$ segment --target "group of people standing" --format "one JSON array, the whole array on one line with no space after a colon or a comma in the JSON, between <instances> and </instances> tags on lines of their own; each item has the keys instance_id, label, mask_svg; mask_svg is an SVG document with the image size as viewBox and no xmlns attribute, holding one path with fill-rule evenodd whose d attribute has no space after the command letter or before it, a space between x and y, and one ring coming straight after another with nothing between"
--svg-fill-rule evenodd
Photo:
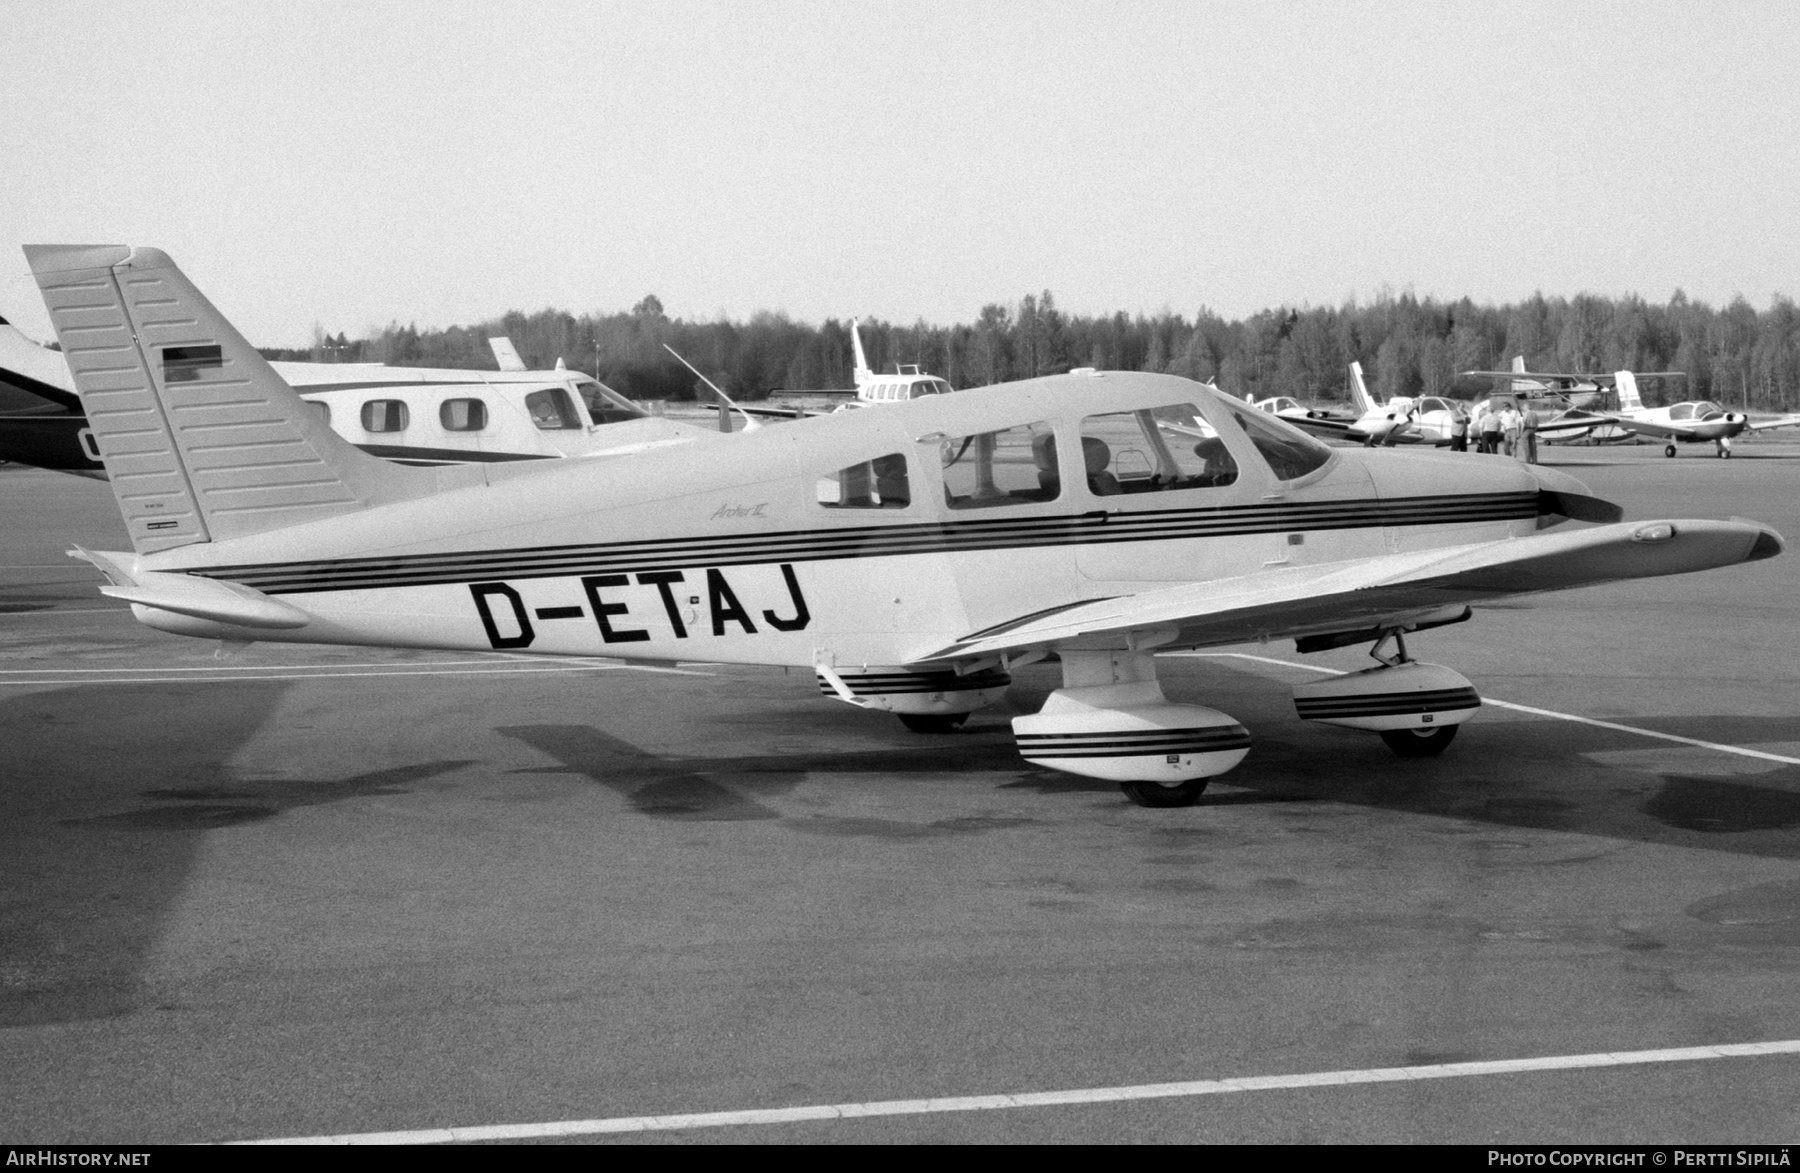
<instances>
[{"instance_id":1,"label":"group of people standing","mask_svg":"<svg viewBox=\"0 0 1800 1173\"><path fill-rule=\"evenodd\" d=\"M1529 463L1537 463L1536 419L1532 414L1521 410L1514 399L1487 400L1472 418L1458 413L1452 426L1451 447L1453 451L1468 451L1469 432L1475 432L1477 453L1512 456Z\"/></svg>"}]
</instances>

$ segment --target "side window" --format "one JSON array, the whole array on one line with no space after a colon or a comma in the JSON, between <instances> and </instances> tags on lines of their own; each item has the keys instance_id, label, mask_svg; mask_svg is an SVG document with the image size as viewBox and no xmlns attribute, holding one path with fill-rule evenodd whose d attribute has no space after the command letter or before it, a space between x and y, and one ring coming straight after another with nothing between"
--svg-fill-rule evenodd
<instances>
[{"instance_id":1,"label":"side window","mask_svg":"<svg viewBox=\"0 0 1800 1173\"><path fill-rule=\"evenodd\" d=\"M366 401L361 410L361 420L364 430L373 433L388 433L404 431L410 422L407 406L403 401L390 399Z\"/></svg>"},{"instance_id":2,"label":"side window","mask_svg":"<svg viewBox=\"0 0 1800 1173\"><path fill-rule=\"evenodd\" d=\"M1278 480L1285 481L1299 478L1320 468L1332 457L1330 448L1281 420L1263 413L1244 410L1231 402L1224 405L1269 465Z\"/></svg>"},{"instance_id":3,"label":"side window","mask_svg":"<svg viewBox=\"0 0 1800 1173\"><path fill-rule=\"evenodd\" d=\"M331 418L331 411L328 403L316 400L308 400L307 402L316 410L322 421L329 426Z\"/></svg>"},{"instance_id":4,"label":"side window","mask_svg":"<svg viewBox=\"0 0 1800 1173\"><path fill-rule=\"evenodd\" d=\"M581 427L573 406L564 390L558 388L551 388L530 393L525 398L525 405L534 425L541 430L573 430Z\"/></svg>"},{"instance_id":5,"label":"side window","mask_svg":"<svg viewBox=\"0 0 1800 1173\"><path fill-rule=\"evenodd\" d=\"M1083 419L1081 430L1085 477L1090 492L1097 496L1220 487L1235 483L1240 471L1229 450L1193 404L1181 403L1150 409L1090 416Z\"/></svg>"},{"instance_id":6,"label":"side window","mask_svg":"<svg viewBox=\"0 0 1800 1173\"><path fill-rule=\"evenodd\" d=\"M483 430L486 426L488 416L486 404L478 398L458 398L445 400L440 407L440 423L447 432L474 432Z\"/></svg>"},{"instance_id":7,"label":"side window","mask_svg":"<svg viewBox=\"0 0 1800 1173\"><path fill-rule=\"evenodd\" d=\"M816 487L818 503L828 508L905 508L912 500L905 457L901 454L894 453L849 466L819 480Z\"/></svg>"},{"instance_id":8,"label":"side window","mask_svg":"<svg viewBox=\"0 0 1800 1173\"><path fill-rule=\"evenodd\" d=\"M1009 506L1057 499L1061 491L1061 477L1051 424L1039 422L996 431L946 439L939 444L947 501L951 509L964 510Z\"/></svg>"}]
</instances>

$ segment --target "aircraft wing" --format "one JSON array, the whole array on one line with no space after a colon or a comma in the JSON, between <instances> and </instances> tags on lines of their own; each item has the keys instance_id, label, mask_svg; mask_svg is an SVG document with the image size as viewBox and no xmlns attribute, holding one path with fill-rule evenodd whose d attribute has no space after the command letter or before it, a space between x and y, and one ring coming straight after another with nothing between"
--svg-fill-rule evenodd
<instances>
[{"instance_id":1,"label":"aircraft wing","mask_svg":"<svg viewBox=\"0 0 1800 1173\"><path fill-rule=\"evenodd\" d=\"M1793 426L1800 426L1800 414L1795 414L1762 421L1753 421L1748 424L1746 430L1756 431Z\"/></svg>"},{"instance_id":2,"label":"aircraft wing","mask_svg":"<svg viewBox=\"0 0 1800 1173\"><path fill-rule=\"evenodd\" d=\"M1358 420L1314 414L1305 417L1277 414L1276 418L1310 433L1324 438L1360 442L1367 438L1368 433L1357 427ZM1417 442L1423 438L1408 431L1397 438L1399 442Z\"/></svg>"},{"instance_id":3,"label":"aircraft wing","mask_svg":"<svg viewBox=\"0 0 1800 1173\"><path fill-rule=\"evenodd\" d=\"M1609 425L1644 435L1666 438L1678 438L1691 435L1693 431L1692 424L1670 424L1602 413L1597 413L1587 418L1591 426ZM1559 425L1571 425L1577 421L1574 417L1559 421Z\"/></svg>"},{"instance_id":4,"label":"aircraft wing","mask_svg":"<svg viewBox=\"0 0 1800 1173\"><path fill-rule=\"evenodd\" d=\"M1145 646L1196 647L1365 629L1504 596L1573 588L1626 579L1695 571L1772 557L1783 549L1782 539L1773 531L1746 521L1681 520L1617 523L1561 534L1545 534L1311 566L1267 569L1239 577L1188 584L1084 603L995 625L917 658L917 663L939 662L1068 646L1114 646L1133 632Z\"/></svg>"}]
</instances>

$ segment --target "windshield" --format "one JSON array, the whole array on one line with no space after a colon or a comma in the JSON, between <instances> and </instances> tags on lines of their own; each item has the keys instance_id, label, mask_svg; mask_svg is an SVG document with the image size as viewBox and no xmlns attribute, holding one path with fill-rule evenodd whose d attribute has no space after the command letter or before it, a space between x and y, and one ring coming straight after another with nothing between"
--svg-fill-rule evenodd
<instances>
[{"instance_id":1,"label":"windshield","mask_svg":"<svg viewBox=\"0 0 1800 1173\"><path fill-rule=\"evenodd\" d=\"M644 417L646 413L625 397L595 381L583 379L577 383L577 388L595 425L600 425L627 421Z\"/></svg>"},{"instance_id":2,"label":"windshield","mask_svg":"<svg viewBox=\"0 0 1800 1173\"><path fill-rule=\"evenodd\" d=\"M1300 430L1269 414L1221 400L1220 405L1227 409L1268 464L1278 480L1286 481L1300 478L1322 467L1332 457L1331 449Z\"/></svg>"}]
</instances>

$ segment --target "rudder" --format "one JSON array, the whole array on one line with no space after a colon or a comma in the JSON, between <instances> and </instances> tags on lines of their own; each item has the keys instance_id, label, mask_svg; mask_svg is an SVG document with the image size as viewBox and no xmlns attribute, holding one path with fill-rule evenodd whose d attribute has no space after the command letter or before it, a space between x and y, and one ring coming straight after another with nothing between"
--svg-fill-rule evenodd
<instances>
[{"instance_id":1,"label":"rudder","mask_svg":"<svg viewBox=\"0 0 1800 1173\"><path fill-rule=\"evenodd\" d=\"M369 457L338 436L272 369L160 250L112 245L42 245L25 247L136 550L140 554L278 529L434 491L437 479Z\"/></svg>"}]
</instances>

